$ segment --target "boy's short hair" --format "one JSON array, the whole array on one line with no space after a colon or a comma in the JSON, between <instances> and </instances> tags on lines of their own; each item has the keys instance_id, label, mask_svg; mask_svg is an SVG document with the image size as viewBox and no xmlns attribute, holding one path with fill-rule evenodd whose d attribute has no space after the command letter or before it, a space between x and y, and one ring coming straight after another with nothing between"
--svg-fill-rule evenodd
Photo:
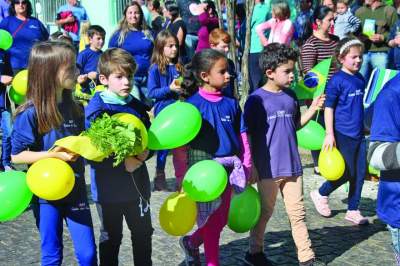
<instances>
[{"instance_id":1,"label":"boy's short hair","mask_svg":"<svg viewBox=\"0 0 400 266\"><path fill-rule=\"evenodd\" d=\"M137 69L137 65L132 55L126 51L122 49L118 48L112 48L107 50L100 56L98 64L98 73L107 77L108 78L111 74L116 73L121 73L128 77L133 76Z\"/></svg>"},{"instance_id":2,"label":"boy's short hair","mask_svg":"<svg viewBox=\"0 0 400 266\"><path fill-rule=\"evenodd\" d=\"M224 41L223 42L228 44L231 42L231 38L229 34L225 31L219 28L215 28L217 29L212 30L209 35L209 44L216 45L218 45L220 41Z\"/></svg>"},{"instance_id":3,"label":"boy's short hair","mask_svg":"<svg viewBox=\"0 0 400 266\"><path fill-rule=\"evenodd\" d=\"M264 74L268 70L274 71L281 65L286 63L290 60L296 62L299 56L298 52L294 49L287 46L283 44L277 43L271 43L265 47L260 57L259 62L260 68Z\"/></svg>"},{"instance_id":4,"label":"boy's short hair","mask_svg":"<svg viewBox=\"0 0 400 266\"><path fill-rule=\"evenodd\" d=\"M105 29L98 25L91 25L88 29L87 33L89 38L91 38L96 34L97 34L103 37L104 38L106 34Z\"/></svg>"},{"instance_id":5,"label":"boy's short hair","mask_svg":"<svg viewBox=\"0 0 400 266\"><path fill-rule=\"evenodd\" d=\"M347 6L349 6L350 1L348 0L337 0L336 3L336 4L341 3Z\"/></svg>"}]
</instances>

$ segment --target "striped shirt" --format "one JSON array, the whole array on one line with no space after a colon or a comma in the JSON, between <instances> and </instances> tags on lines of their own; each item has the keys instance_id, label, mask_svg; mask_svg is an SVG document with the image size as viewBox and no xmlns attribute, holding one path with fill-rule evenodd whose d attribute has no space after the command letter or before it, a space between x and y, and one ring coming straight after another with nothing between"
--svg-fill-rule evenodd
<instances>
[{"instance_id":1,"label":"striped shirt","mask_svg":"<svg viewBox=\"0 0 400 266\"><path fill-rule=\"evenodd\" d=\"M306 73L312 69L316 65L321 61L330 57L330 56L334 56L335 51L339 38L333 35L329 35L330 39L329 41L324 41L312 35L304 44L301 49L301 61L303 73ZM332 63L328 75L328 79L337 71L336 67L334 63Z\"/></svg>"}]
</instances>

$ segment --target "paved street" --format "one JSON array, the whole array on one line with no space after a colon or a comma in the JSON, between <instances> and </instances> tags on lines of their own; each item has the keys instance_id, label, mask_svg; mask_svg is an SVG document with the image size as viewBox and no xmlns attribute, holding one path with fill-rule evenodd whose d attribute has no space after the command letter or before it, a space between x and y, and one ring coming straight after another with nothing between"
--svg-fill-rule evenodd
<instances>
[{"instance_id":1,"label":"paved street","mask_svg":"<svg viewBox=\"0 0 400 266\"><path fill-rule=\"evenodd\" d=\"M330 205L334 213L332 218L323 218L317 214L312 205L309 195L310 190L317 188L323 181L321 177L311 174L312 167L306 164L310 161L305 159L304 189L307 214L307 222L311 238L318 257L329 264L339 266L350 265L393 266L394 260L389 243L390 239L385 226L377 218L375 214L377 183L367 181L364 187L361 203L362 213L370 217L371 225L362 227L353 226L344 220L346 209L346 196L345 187L341 187L331 196ZM40 265L40 243L38 233L34 225L32 211L28 211L14 221L0 224L0 265L8 266L15 265ZM265 238L266 252L269 258L277 265L298 265L294 246L286 213L284 209L282 200L279 196L273 217L267 227ZM183 256L178 245L178 238L167 235L160 228L158 220L158 212L163 201L169 193L155 192L152 196L152 207L153 225L155 229L153 241L153 259L154 265L183 265ZM242 259L247 249L248 234L235 234L227 228L223 232L220 243L220 253L221 265L243 265ZM132 265L132 258L129 234L125 226L123 243L120 253L120 265ZM72 245L66 227L65 229L64 265L77 265L74 258ZM92 214L94 221L96 240L98 240L99 230L99 222L94 204L91 204ZM147 165L152 177L154 173L154 157ZM168 174L172 177L171 163L168 163ZM169 184L172 189L174 180L171 178Z\"/></svg>"}]
</instances>

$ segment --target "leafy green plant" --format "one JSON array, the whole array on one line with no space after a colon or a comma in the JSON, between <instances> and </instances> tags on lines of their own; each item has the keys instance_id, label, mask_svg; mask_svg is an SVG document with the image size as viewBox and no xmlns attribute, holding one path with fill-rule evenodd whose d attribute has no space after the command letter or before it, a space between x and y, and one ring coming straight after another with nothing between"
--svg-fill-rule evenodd
<instances>
[{"instance_id":1,"label":"leafy green plant","mask_svg":"<svg viewBox=\"0 0 400 266\"><path fill-rule=\"evenodd\" d=\"M135 155L135 150L140 150L142 139L141 140L140 130L134 127L134 125L121 122L116 118L114 118L105 113L92 122L90 128L83 132L83 135L89 137L93 145L102 152L109 155L114 155L115 160L113 164L114 167L123 162L126 157Z\"/></svg>"}]
</instances>

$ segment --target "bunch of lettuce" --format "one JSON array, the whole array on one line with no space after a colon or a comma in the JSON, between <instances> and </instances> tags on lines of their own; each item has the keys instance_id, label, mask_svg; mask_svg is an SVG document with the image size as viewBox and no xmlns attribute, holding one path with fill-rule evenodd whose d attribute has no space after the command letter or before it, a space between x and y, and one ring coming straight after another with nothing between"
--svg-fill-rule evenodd
<instances>
[{"instance_id":1,"label":"bunch of lettuce","mask_svg":"<svg viewBox=\"0 0 400 266\"><path fill-rule=\"evenodd\" d=\"M82 135L89 137L93 145L99 150L108 156L113 155L115 160L113 164L114 167L123 162L126 157L135 155L135 151L140 150L142 143L140 132L140 130L134 127L134 125L122 122L117 119L112 117L105 113L92 122L90 128L84 131Z\"/></svg>"}]
</instances>

